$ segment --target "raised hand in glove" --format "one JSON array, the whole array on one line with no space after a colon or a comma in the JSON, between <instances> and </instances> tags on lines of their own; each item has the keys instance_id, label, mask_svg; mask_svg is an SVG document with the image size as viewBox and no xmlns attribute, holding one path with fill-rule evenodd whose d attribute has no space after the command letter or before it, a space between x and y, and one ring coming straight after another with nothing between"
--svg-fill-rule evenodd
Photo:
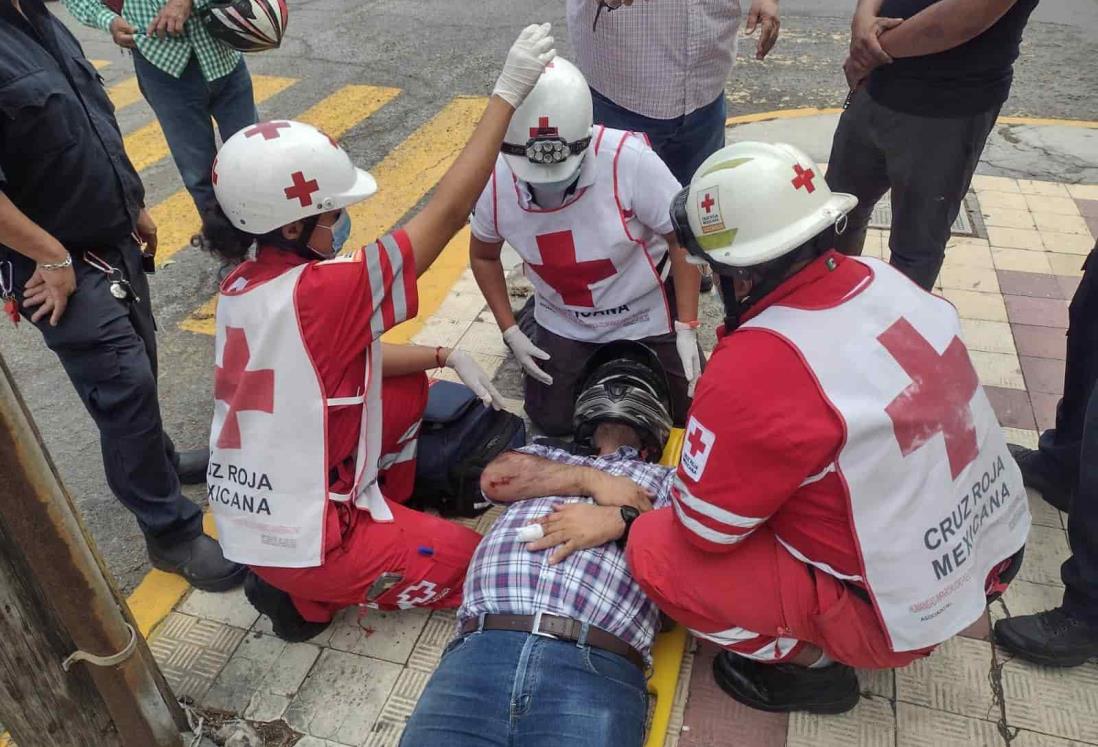
<instances>
[{"instance_id":1,"label":"raised hand in glove","mask_svg":"<svg viewBox=\"0 0 1098 747\"><path fill-rule=\"evenodd\" d=\"M493 385L487 374L469 354L459 350L451 350L445 362L446 367L453 369L464 384L470 388L481 400L486 407L490 406L497 410L504 408L501 395Z\"/></svg>"},{"instance_id":2,"label":"raised hand in glove","mask_svg":"<svg viewBox=\"0 0 1098 747\"><path fill-rule=\"evenodd\" d=\"M675 321L674 326L676 334L676 347L684 369L684 374L688 381L688 395L692 397L701 369L701 353L698 346L696 324L691 324Z\"/></svg>"},{"instance_id":3,"label":"raised hand in glove","mask_svg":"<svg viewBox=\"0 0 1098 747\"><path fill-rule=\"evenodd\" d=\"M536 84L546 66L556 55L553 38L550 34L551 25L546 23L539 25L531 25L525 28L511 47L502 71L496 83L493 94L501 98L517 109Z\"/></svg>"},{"instance_id":4,"label":"raised hand in glove","mask_svg":"<svg viewBox=\"0 0 1098 747\"><path fill-rule=\"evenodd\" d=\"M527 375L547 386L552 386L553 378L538 366L534 359L546 361L550 359L550 355L536 346L521 330L517 325L513 325L502 333L503 339Z\"/></svg>"}]
</instances>

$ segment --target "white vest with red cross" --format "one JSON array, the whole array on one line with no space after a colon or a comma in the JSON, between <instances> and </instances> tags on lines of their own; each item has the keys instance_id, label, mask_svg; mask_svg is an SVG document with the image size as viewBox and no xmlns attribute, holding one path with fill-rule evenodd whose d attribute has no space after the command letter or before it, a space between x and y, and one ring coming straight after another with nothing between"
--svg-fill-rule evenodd
<instances>
[{"instance_id":1,"label":"white vest with red cross","mask_svg":"<svg viewBox=\"0 0 1098 747\"><path fill-rule=\"evenodd\" d=\"M295 301L295 287L307 265L299 265L270 280L249 286L242 278L228 280L217 306L215 352L215 407L210 439L210 463L207 476L208 494L225 557L244 564L294 568L318 566L323 560L326 502L355 500L356 505L369 511L376 521L393 520L376 482L381 423L380 376L370 372L381 363L380 342L375 342L368 354L365 380L357 396L327 400L302 336ZM327 409L333 407L356 407L364 410L357 453L355 489L349 494L331 493L328 488Z\"/></svg>"},{"instance_id":2,"label":"white vest with red cross","mask_svg":"<svg viewBox=\"0 0 1098 747\"><path fill-rule=\"evenodd\" d=\"M1031 525L1028 503L1020 472L1008 451L1002 431L962 340L957 312L948 302L924 292L893 268L878 260L862 259L871 271L870 279L833 307L805 309L774 305L742 327L771 331L797 348L827 400L844 424L845 439L834 465L846 489L855 538L863 564L865 584L894 651L909 651L940 644L976 621L986 608L985 582L990 570L1024 546ZM804 548L789 547L795 554L812 563Z\"/></svg>"},{"instance_id":3,"label":"white vest with red cross","mask_svg":"<svg viewBox=\"0 0 1098 747\"><path fill-rule=\"evenodd\" d=\"M673 329L670 311L658 268L669 251L665 239L641 223L623 200L618 187L617 164L624 147L647 147L641 135L597 126L587 158L595 158L595 180L555 210L523 205L521 186L503 158L498 158L495 174L497 234L513 246L524 262L525 273L535 288L535 318L542 327L569 339L591 342L644 338L668 333Z\"/></svg>"}]
</instances>

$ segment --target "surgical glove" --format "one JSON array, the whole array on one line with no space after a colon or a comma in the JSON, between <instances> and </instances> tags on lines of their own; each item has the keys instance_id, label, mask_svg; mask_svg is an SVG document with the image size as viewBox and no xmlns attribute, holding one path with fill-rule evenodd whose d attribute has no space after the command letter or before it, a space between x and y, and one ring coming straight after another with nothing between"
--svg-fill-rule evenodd
<instances>
[{"instance_id":1,"label":"surgical glove","mask_svg":"<svg viewBox=\"0 0 1098 747\"><path fill-rule=\"evenodd\" d=\"M497 410L502 409L504 404L501 396L491 382L487 374L468 353L458 350L452 350L448 356L445 365L454 370L463 383L473 391L486 407L490 406Z\"/></svg>"},{"instance_id":2,"label":"surgical glove","mask_svg":"<svg viewBox=\"0 0 1098 747\"><path fill-rule=\"evenodd\" d=\"M527 374L544 385L549 386L553 385L553 378L539 367L534 359L549 360L550 355L536 346L521 330L517 325L513 325L502 333L503 339L519 363Z\"/></svg>"},{"instance_id":3,"label":"surgical glove","mask_svg":"<svg viewBox=\"0 0 1098 747\"><path fill-rule=\"evenodd\" d=\"M515 110L519 107L536 84L548 63L556 56L553 37L549 35L551 24L546 23L539 25L530 25L522 31L510 49L504 66L494 88L493 93L509 103Z\"/></svg>"},{"instance_id":4,"label":"surgical glove","mask_svg":"<svg viewBox=\"0 0 1098 747\"><path fill-rule=\"evenodd\" d=\"M674 325L676 336L676 348L682 363L684 374L688 381L688 395L692 398L701 367L701 354L698 344L696 327L675 320Z\"/></svg>"}]
</instances>

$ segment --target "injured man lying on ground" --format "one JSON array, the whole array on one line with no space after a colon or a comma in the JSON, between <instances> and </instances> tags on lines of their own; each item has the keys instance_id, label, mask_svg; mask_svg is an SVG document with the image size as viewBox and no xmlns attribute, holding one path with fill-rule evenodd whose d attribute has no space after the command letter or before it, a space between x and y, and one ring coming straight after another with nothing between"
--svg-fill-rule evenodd
<instances>
[{"instance_id":1,"label":"injured man lying on ground","mask_svg":"<svg viewBox=\"0 0 1098 747\"><path fill-rule=\"evenodd\" d=\"M659 612L630 576L623 549L630 526L641 510L669 506L674 470L652 463L659 459L671 429L667 385L654 356L638 343L616 343L600 353L577 397L574 415L576 442L566 449L542 444L504 453L488 466L480 478L484 495L493 502L509 505L476 550L466 576L463 603L458 612L459 634L449 645L405 729L401 743L406 747L485 745L577 745L629 747L643 744L648 705L645 671L650 664L650 650L659 625Z\"/></svg>"}]
</instances>

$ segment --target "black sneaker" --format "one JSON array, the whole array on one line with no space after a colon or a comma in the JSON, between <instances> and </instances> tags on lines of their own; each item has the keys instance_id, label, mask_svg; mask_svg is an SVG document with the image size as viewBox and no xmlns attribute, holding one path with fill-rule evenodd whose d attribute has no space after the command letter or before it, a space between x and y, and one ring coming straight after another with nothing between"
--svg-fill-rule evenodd
<instances>
[{"instance_id":1,"label":"black sneaker","mask_svg":"<svg viewBox=\"0 0 1098 747\"><path fill-rule=\"evenodd\" d=\"M1022 472L1024 484L1039 492L1047 503L1061 511L1069 512L1073 496L1072 486L1064 482L1047 463L1046 459L1039 450L1030 449L1014 443L1008 443L1008 449Z\"/></svg>"},{"instance_id":2,"label":"black sneaker","mask_svg":"<svg viewBox=\"0 0 1098 747\"><path fill-rule=\"evenodd\" d=\"M1092 657L1098 657L1098 627L1071 615L1061 607L1042 612L999 620L994 629L996 643L1009 651L1038 664L1057 667L1070 667L1082 665Z\"/></svg>"},{"instance_id":3,"label":"black sneaker","mask_svg":"<svg viewBox=\"0 0 1098 747\"><path fill-rule=\"evenodd\" d=\"M714 281L711 272L704 272L701 279L700 292L702 294L707 294L712 292L714 285Z\"/></svg>"},{"instance_id":4,"label":"black sneaker","mask_svg":"<svg viewBox=\"0 0 1098 747\"><path fill-rule=\"evenodd\" d=\"M853 668L837 663L818 669L813 669L787 664L763 664L724 650L715 657L713 665L714 679L722 690L740 703L759 710L771 712L803 711L820 714L839 714L850 710L856 706L860 698L859 684Z\"/></svg>"},{"instance_id":5,"label":"black sneaker","mask_svg":"<svg viewBox=\"0 0 1098 747\"><path fill-rule=\"evenodd\" d=\"M205 483L210 455L209 448L180 451L174 453L173 465L181 483L186 485L201 484Z\"/></svg>"},{"instance_id":6,"label":"black sneaker","mask_svg":"<svg viewBox=\"0 0 1098 747\"><path fill-rule=\"evenodd\" d=\"M260 612L270 617L274 634L281 639L290 642L304 642L318 635L330 626L331 622L317 623L306 621L295 607L289 594L267 583L254 573L249 572L244 582L245 595L251 604Z\"/></svg>"},{"instance_id":7,"label":"black sneaker","mask_svg":"<svg viewBox=\"0 0 1098 747\"><path fill-rule=\"evenodd\" d=\"M148 556L152 565L159 570L180 575L193 587L210 592L224 592L241 585L247 572L246 567L226 559L217 541L203 534L191 540L168 546L162 546L146 537Z\"/></svg>"}]
</instances>

